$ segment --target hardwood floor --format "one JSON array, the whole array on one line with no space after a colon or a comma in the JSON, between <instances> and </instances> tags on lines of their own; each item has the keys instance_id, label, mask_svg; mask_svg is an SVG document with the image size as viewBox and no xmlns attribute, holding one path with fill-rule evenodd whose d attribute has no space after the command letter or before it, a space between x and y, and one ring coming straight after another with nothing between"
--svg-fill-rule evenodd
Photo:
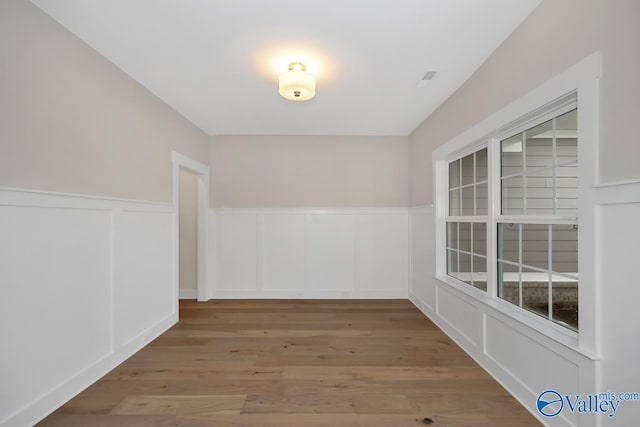
<instances>
[{"instance_id":1,"label":"hardwood floor","mask_svg":"<svg viewBox=\"0 0 640 427\"><path fill-rule=\"evenodd\" d=\"M204 303L181 301L179 323L132 357L41 422L41 426L171 426L190 427L213 426L350 426L385 427L425 426L430 418L433 426L526 426L541 425L523 407L407 300L220 300Z\"/></svg>"}]
</instances>

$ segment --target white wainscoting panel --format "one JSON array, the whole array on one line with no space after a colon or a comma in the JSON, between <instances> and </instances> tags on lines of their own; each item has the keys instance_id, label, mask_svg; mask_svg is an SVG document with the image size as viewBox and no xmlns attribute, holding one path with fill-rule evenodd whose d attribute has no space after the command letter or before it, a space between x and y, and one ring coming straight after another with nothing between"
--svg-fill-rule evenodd
<instances>
[{"instance_id":1,"label":"white wainscoting panel","mask_svg":"<svg viewBox=\"0 0 640 427\"><path fill-rule=\"evenodd\" d=\"M174 279L174 207L169 205L0 188L0 278L2 293L0 306L0 426L33 425L116 366L176 321L177 284Z\"/></svg>"},{"instance_id":2,"label":"white wainscoting panel","mask_svg":"<svg viewBox=\"0 0 640 427\"><path fill-rule=\"evenodd\" d=\"M631 181L609 184L597 189L599 209L598 216L601 223L599 240L597 245L599 255L602 261L599 271L601 311L601 325L603 361L601 371L602 389L618 392L640 392L640 370L637 365L640 360L640 275L638 266L640 243L640 181ZM622 402L615 418L605 421L603 425L627 426L638 425L640 418L640 401Z\"/></svg>"},{"instance_id":3,"label":"white wainscoting panel","mask_svg":"<svg viewBox=\"0 0 640 427\"><path fill-rule=\"evenodd\" d=\"M256 243L258 236L257 217L253 215L226 215L217 218L217 248L216 253L218 257L217 268L217 279L216 283L220 286L219 290L252 291L257 290L257 273L258 251Z\"/></svg>"},{"instance_id":4,"label":"white wainscoting panel","mask_svg":"<svg viewBox=\"0 0 640 427\"><path fill-rule=\"evenodd\" d=\"M3 206L0 209L0 268L3 283L0 301L0 322L2 346L0 358L0 408L12 410L26 407L45 390L51 390L77 373L78 369L84 369L111 352L110 319L109 305L104 302L110 300L110 275L111 215L109 211L41 207ZM0 420L10 414L2 411Z\"/></svg>"},{"instance_id":5,"label":"white wainscoting panel","mask_svg":"<svg viewBox=\"0 0 640 427\"><path fill-rule=\"evenodd\" d=\"M337 292L345 296L353 292L355 285L355 255L354 251L355 223L355 217L351 215L330 215L310 215L308 224L307 288L319 293Z\"/></svg>"},{"instance_id":6,"label":"white wainscoting panel","mask_svg":"<svg viewBox=\"0 0 640 427\"><path fill-rule=\"evenodd\" d=\"M435 256L434 213L433 206L425 206L423 207L415 207L409 209L409 226L410 234L409 238L410 274L410 292L418 297L431 311L435 311L435 285L432 279L435 269Z\"/></svg>"},{"instance_id":7,"label":"white wainscoting panel","mask_svg":"<svg viewBox=\"0 0 640 427\"><path fill-rule=\"evenodd\" d=\"M174 217L172 212L143 211L122 210L116 216L114 262L115 281L116 335L119 342L125 345L146 332L157 323L176 313L175 304L177 297L175 293L173 275L174 268L173 263L174 252L172 234Z\"/></svg>"},{"instance_id":8,"label":"white wainscoting panel","mask_svg":"<svg viewBox=\"0 0 640 427\"><path fill-rule=\"evenodd\" d=\"M480 313L476 305L466 301L464 296L460 295L456 292L445 287L438 287L436 290L437 299L436 310L437 315L449 324L448 325L465 339L471 345L475 347L480 340L481 332L481 318Z\"/></svg>"},{"instance_id":9,"label":"white wainscoting panel","mask_svg":"<svg viewBox=\"0 0 640 427\"><path fill-rule=\"evenodd\" d=\"M491 357L495 362L521 382L531 388L532 392L548 389L561 389L571 383L577 390L579 378L578 367L576 363L566 359L564 356L548 350L529 337L522 334L511 326L491 315L486 315L486 332L485 343L487 356ZM533 369L529 369L541 363L549 371L554 373L549 377L542 377Z\"/></svg>"},{"instance_id":10,"label":"white wainscoting panel","mask_svg":"<svg viewBox=\"0 0 640 427\"><path fill-rule=\"evenodd\" d=\"M368 267L357 271L357 280L356 287L364 293L386 291L395 289L399 292L406 292L407 276L407 217L399 215L364 215L357 218L357 251L358 259L355 265ZM361 288L362 283L366 286Z\"/></svg>"},{"instance_id":11,"label":"white wainscoting panel","mask_svg":"<svg viewBox=\"0 0 640 427\"><path fill-rule=\"evenodd\" d=\"M212 237L216 247L213 268L217 271L213 297L224 298L407 298L407 209L367 209L212 209L212 218L216 231Z\"/></svg>"},{"instance_id":12,"label":"white wainscoting panel","mask_svg":"<svg viewBox=\"0 0 640 427\"><path fill-rule=\"evenodd\" d=\"M305 215L264 215L262 219L262 248L261 252L262 278L262 290L278 292L303 292L305 284L305 264L306 242L305 236L306 220Z\"/></svg>"}]
</instances>

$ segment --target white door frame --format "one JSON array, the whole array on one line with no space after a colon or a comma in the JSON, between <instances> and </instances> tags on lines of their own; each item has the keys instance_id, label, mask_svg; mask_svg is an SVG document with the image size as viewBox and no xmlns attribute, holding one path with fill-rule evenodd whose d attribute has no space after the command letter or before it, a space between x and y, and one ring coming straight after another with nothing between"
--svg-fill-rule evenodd
<instances>
[{"instance_id":1,"label":"white door frame","mask_svg":"<svg viewBox=\"0 0 640 427\"><path fill-rule=\"evenodd\" d=\"M210 299L211 291L209 287L209 280L210 274L208 266L209 254L209 205L210 183L210 168L203 164L174 151L172 152L173 170L173 203L176 209L175 224L175 260L176 270L175 274L176 280L176 296L179 296L179 171L182 169L191 172L197 176L197 301L206 301Z\"/></svg>"}]
</instances>

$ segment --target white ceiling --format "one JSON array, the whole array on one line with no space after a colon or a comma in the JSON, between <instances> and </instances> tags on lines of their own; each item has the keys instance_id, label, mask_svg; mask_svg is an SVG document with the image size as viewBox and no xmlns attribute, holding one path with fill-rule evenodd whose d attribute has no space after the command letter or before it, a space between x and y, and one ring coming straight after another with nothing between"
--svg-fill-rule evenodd
<instances>
[{"instance_id":1,"label":"white ceiling","mask_svg":"<svg viewBox=\"0 0 640 427\"><path fill-rule=\"evenodd\" d=\"M135 0L31 0L39 7L208 134L404 135L408 134L458 88L542 0ZM278 96L277 77L291 59L304 59L317 76L317 96L305 102L288 101ZM440 70L435 78L426 84L419 83L429 69Z\"/></svg>"}]
</instances>

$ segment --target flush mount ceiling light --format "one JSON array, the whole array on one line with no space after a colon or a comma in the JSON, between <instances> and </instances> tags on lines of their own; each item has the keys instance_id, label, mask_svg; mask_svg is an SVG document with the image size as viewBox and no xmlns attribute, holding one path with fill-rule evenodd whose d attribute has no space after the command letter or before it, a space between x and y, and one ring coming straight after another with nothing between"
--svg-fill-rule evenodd
<instances>
[{"instance_id":1,"label":"flush mount ceiling light","mask_svg":"<svg viewBox=\"0 0 640 427\"><path fill-rule=\"evenodd\" d=\"M288 100L299 101L309 100L315 96L315 77L307 72L305 64L298 62L291 62L288 67L289 70L279 75L279 94Z\"/></svg>"}]
</instances>

